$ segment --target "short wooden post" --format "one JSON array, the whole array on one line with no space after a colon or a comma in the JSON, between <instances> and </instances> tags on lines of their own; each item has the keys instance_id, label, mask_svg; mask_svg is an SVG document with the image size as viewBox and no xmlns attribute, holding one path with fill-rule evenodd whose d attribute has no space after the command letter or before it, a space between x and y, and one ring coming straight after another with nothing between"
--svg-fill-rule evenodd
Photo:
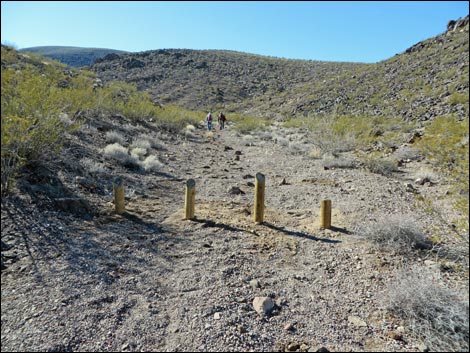
<instances>
[{"instance_id":1,"label":"short wooden post","mask_svg":"<svg viewBox=\"0 0 470 353\"><path fill-rule=\"evenodd\" d=\"M124 190L122 178L118 177L114 180L113 186L114 194L115 212L118 214L123 214L125 211L124 194Z\"/></svg>"},{"instance_id":2,"label":"short wooden post","mask_svg":"<svg viewBox=\"0 0 470 353\"><path fill-rule=\"evenodd\" d=\"M322 200L321 203L321 228L326 229L332 228L331 227L331 200Z\"/></svg>"},{"instance_id":3,"label":"short wooden post","mask_svg":"<svg viewBox=\"0 0 470 353\"><path fill-rule=\"evenodd\" d=\"M194 218L195 208L195 184L196 184L194 179L190 179L186 181L185 200L185 219L192 219Z\"/></svg>"},{"instance_id":4,"label":"short wooden post","mask_svg":"<svg viewBox=\"0 0 470 353\"><path fill-rule=\"evenodd\" d=\"M255 179L255 189L254 212L254 221L259 224L263 223L264 217L264 210L265 188L265 177L262 173L257 173Z\"/></svg>"}]
</instances>

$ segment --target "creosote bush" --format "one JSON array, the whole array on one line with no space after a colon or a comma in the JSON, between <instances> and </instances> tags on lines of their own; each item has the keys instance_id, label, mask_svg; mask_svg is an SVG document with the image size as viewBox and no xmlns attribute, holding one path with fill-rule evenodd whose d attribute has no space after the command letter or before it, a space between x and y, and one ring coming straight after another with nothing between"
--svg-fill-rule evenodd
<instances>
[{"instance_id":1,"label":"creosote bush","mask_svg":"<svg viewBox=\"0 0 470 353\"><path fill-rule=\"evenodd\" d=\"M95 74L84 70L68 69L63 64L35 55L18 53L11 48L2 46L1 87L1 195L7 194L18 174L19 169L24 165L37 165L61 150L66 135L80 127L78 123L63 116L74 116L81 111L91 110L97 113L119 114L135 122L145 121L170 132L177 134L181 133L181 129L189 124L197 124L206 114L172 106L162 108L153 103L149 94L138 90L134 85L121 82L112 82L97 88L93 86ZM115 146L111 151L109 146L105 152L129 166L138 166L139 160L135 154L125 154ZM124 137L116 132L108 132L106 136L107 143L125 143ZM136 147L148 149L148 145L161 149L161 145L154 141L144 142L136 142ZM137 151L138 156L142 157L141 151ZM150 161L148 165L157 165Z\"/></svg>"}]
</instances>

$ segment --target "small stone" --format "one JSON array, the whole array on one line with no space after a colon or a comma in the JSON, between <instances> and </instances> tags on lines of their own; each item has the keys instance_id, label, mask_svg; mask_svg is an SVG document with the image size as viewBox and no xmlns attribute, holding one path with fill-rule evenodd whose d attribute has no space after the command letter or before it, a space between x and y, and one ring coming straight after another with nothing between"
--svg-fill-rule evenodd
<instances>
[{"instance_id":1,"label":"small stone","mask_svg":"<svg viewBox=\"0 0 470 353\"><path fill-rule=\"evenodd\" d=\"M331 352L325 347L321 347L317 349L316 352Z\"/></svg>"},{"instance_id":2,"label":"small stone","mask_svg":"<svg viewBox=\"0 0 470 353\"><path fill-rule=\"evenodd\" d=\"M420 350L418 351L425 352L429 352L430 350L430 349L426 344L422 343L420 343L417 348Z\"/></svg>"},{"instance_id":3,"label":"small stone","mask_svg":"<svg viewBox=\"0 0 470 353\"><path fill-rule=\"evenodd\" d=\"M296 343L290 343L286 348L288 352L297 351L299 348L300 350L300 344Z\"/></svg>"},{"instance_id":4,"label":"small stone","mask_svg":"<svg viewBox=\"0 0 470 353\"><path fill-rule=\"evenodd\" d=\"M238 327L238 331L243 334L244 333L248 332L247 331L246 327L242 325L239 325Z\"/></svg>"},{"instance_id":5,"label":"small stone","mask_svg":"<svg viewBox=\"0 0 470 353\"><path fill-rule=\"evenodd\" d=\"M255 311L260 315L267 314L274 308L274 304L273 300L269 297L255 297L253 301L253 306Z\"/></svg>"},{"instance_id":6,"label":"small stone","mask_svg":"<svg viewBox=\"0 0 470 353\"><path fill-rule=\"evenodd\" d=\"M403 339L403 337L400 333L392 331L387 333L387 336L394 340L395 340L399 341Z\"/></svg>"},{"instance_id":7,"label":"small stone","mask_svg":"<svg viewBox=\"0 0 470 353\"><path fill-rule=\"evenodd\" d=\"M220 312L216 312L215 314L214 312L214 319L216 320L220 320L221 316L220 315L221 313Z\"/></svg>"},{"instance_id":8,"label":"small stone","mask_svg":"<svg viewBox=\"0 0 470 353\"><path fill-rule=\"evenodd\" d=\"M292 323L288 323L284 326L284 330L289 331L294 331L294 325Z\"/></svg>"},{"instance_id":9,"label":"small stone","mask_svg":"<svg viewBox=\"0 0 470 353\"><path fill-rule=\"evenodd\" d=\"M348 321L354 325L360 327L367 327L367 324L360 318L356 316L351 316L353 315L349 316L348 317Z\"/></svg>"},{"instance_id":10,"label":"small stone","mask_svg":"<svg viewBox=\"0 0 470 353\"><path fill-rule=\"evenodd\" d=\"M258 280L254 279L249 282L250 286L252 289L256 289L261 287L260 284L260 282Z\"/></svg>"}]
</instances>

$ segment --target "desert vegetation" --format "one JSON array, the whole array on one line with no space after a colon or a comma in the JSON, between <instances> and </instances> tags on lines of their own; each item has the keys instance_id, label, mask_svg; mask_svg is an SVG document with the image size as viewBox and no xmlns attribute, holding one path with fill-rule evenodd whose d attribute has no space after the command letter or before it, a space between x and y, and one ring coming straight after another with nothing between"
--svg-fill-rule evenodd
<instances>
[{"instance_id":1,"label":"desert vegetation","mask_svg":"<svg viewBox=\"0 0 470 353\"><path fill-rule=\"evenodd\" d=\"M60 151L66 134L76 130L83 122L79 117L82 111L92 111L96 114L121 114L133 121L148 121L161 128L178 134L188 124L198 122L203 113L170 106L163 108L155 106L147 93L138 91L135 86L121 82L112 82L103 86L96 86L97 80L94 73L75 69L66 69L64 65L33 54L21 54L9 47L2 46L2 103L1 107L2 131L1 139L2 145L1 161L2 165L2 194L7 193L16 174L21 166L38 164ZM107 142L122 143L124 138L119 132L109 131L106 135ZM126 163L136 164L136 153L130 155ZM143 164L149 169L153 168L158 164L149 160Z\"/></svg>"}]
</instances>

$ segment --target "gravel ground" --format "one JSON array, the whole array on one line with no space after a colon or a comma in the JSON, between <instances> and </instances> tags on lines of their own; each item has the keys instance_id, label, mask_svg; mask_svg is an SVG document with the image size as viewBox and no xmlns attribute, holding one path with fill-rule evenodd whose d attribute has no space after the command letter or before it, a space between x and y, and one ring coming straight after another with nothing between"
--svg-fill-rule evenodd
<instances>
[{"instance_id":1,"label":"gravel ground","mask_svg":"<svg viewBox=\"0 0 470 353\"><path fill-rule=\"evenodd\" d=\"M1 225L2 249L1 351L357 351L417 351L429 349L413 336L406 325L383 310L380 300L387 285L405 268L416 266L428 267L444 285L468 292L468 255L444 258L437 252L417 252L409 256L378 250L355 231L363 222L387 220L390 215L408 215L430 236L437 234L442 238L441 247L449 253L462 254L452 226L457 217L442 199L447 185L436 183L414 183L415 172L424 166L423 162L408 162L391 176L374 174L362 168L325 168L323 160L307 157L313 146L300 132L274 129L269 133L241 136L229 126L227 130L207 132L201 126L181 140L142 127L126 137L132 138L141 133L155 134L161 143L155 151L164 165L159 172L145 173L126 169L103 157L100 151L105 145L104 131L118 127L111 124L104 129L89 128L70 138L66 150L68 158L53 172L57 179L76 198L87 201L93 211L67 212L34 193L21 191L2 199ZM253 223L254 175L259 172L266 175L265 219L263 224ZM196 180L196 220L183 220L184 185L188 177ZM104 165L111 174L100 178L80 175L72 166L85 156ZM123 177L126 190L126 214L113 214L112 176ZM332 229L319 228L320 201L324 199L332 200ZM253 304L255 297L266 297L272 309L258 313ZM419 196L434 200L442 217L424 207ZM354 154L344 154L342 158L353 161Z\"/></svg>"}]
</instances>

